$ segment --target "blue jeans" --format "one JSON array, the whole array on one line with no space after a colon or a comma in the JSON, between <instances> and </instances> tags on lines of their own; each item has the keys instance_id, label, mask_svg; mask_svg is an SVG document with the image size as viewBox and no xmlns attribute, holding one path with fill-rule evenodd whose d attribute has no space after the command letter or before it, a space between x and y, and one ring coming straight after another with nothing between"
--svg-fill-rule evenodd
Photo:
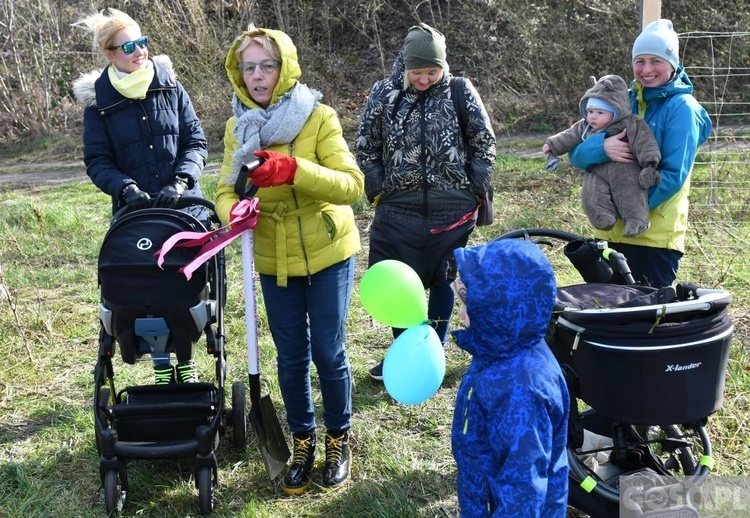
<instances>
[{"instance_id":1,"label":"blue jeans","mask_svg":"<svg viewBox=\"0 0 750 518\"><path fill-rule=\"evenodd\" d=\"M260 281L270 329L277 350L278 372L279 383L286 410L289 429L294 433L316 430L315 412L311 390L311 362L315 364L318 375L323 405L323 420L327 429L345 430L350 429L352 381L351 368L345 348L345 327L354 279L354 256L308 277L289 277L287 287L276 286L276 276L261 274Z\"/></svg>"},{"instance_id":2,"label":"blue jeans","mask_svg":"<svg viewBox=\"0 0 750 518\"><path fill-rule=\"evenodd\" d=\"M659 287L671 286L675 281L682 253L675 250L612 242L610 247L624 255L636 283L646 286ZM625 280L619 273L615 272L610 282L617 284L627 284Z\"/></svg>"}]
</instances>

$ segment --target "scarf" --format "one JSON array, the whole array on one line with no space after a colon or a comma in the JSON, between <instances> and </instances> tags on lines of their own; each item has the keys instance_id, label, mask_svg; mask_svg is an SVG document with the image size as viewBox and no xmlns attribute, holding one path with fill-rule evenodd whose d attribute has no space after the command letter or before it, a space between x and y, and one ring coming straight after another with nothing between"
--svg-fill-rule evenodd
<instances>
[{"instance_id":1,"label":"scarf","mask_svg":"<svg viewBox=\"0 0 750 518\"><path fill-rule=\"evenodd\" d=\"M233 110L235 118L234 134L239 145L232 157L232 172L226 180L229 185L234 185L242 165L252 160L254 152L274 145L292 142L297 136L322 97L321 93L308 87L298 82L275 103L267 108L249 108L240 101L235 93L233 97Z\"/></svg>"},{"instance_id":2,"label":"scarf","mask_svg":"<svg viewBox=\"0 0 750 518\"><path fill-rule=\"evenodd\" d=\"M634 92L635 90L639 117L642 118L645 116L645 112L647 107L647 104L643 98L644 88L640 83L636 81L633 86Z\"/></svg>"},{"instance_id":3,"label":"scarf","mask_svg":"<svg viewBox=\"0 0 750 518\"><path fill-rule=\"evenodd\" d=\"M129 99L133 99L140 100L145 99L148 88L152 81L154 76L154 69L151 61L147 61L146 68L137 70L128 74L124 74L116 69L113 63L108 69L108 76L112 85L120 94Z\"/></svg>"}]
</instances>

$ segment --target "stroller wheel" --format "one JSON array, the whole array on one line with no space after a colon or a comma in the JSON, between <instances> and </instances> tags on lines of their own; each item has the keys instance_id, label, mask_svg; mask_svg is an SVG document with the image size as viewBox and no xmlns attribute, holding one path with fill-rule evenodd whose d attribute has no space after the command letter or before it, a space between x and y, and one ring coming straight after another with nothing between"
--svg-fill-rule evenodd
<instances>
[{"instance_id":1,"label":"stroller wheel","mask_svg":"<svg viewBox=\"0 0 750 518\"><path fill-rule=\"evenodd\" d=\"M645 440L651 445L651 449L661 460L668 471L677 475L691 476L695 473L697 466L697 460L702 456L700 440L697 431L689 426L673 425L652 426L644 430L639 430Z\"/></svg>"},{"instance_id":2,"label":"stroller wheel","mask_svg":"<svg viewBox=\"0 0 750 518\"><path fill-rule=\"evenodd\" d=\"M198 469L196 477L196 484L198 488L199 507L200 513L204 515L209 514L214 510L214 488L212 479L213 469L209 466L203 466Z\"/></svg>"},{"instance_id":3,"label":"stroller wheel","mask_svg":"<svg viewBox=\"0 0 750 518\"><path fill-rule=\"evenodd\" d=\"M247 434L246 394L245 384L241 382L234 382L232 385L232 412L233 446L243 452L246 448Z\"/></svg>"},{"instance_id":4,"label":"stroller wheel","mask_svg":"<svg viewBox=\"0 0 750 518\"><path fill-rule=\"evenodd\" d=\"M104 487L105 507L107 516L117 516L123 509L125 498L125 493L122 487L118 471L114 470L107 470L104 475Z\"/></svg>"}]
</instances>

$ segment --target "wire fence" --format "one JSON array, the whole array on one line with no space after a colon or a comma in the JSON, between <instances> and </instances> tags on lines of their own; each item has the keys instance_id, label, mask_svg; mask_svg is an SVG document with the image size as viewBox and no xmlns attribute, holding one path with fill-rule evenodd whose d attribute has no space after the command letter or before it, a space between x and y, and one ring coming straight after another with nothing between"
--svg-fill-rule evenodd
<instances>
[{"instance_id":1,"label":"wire fence","mask_svg":"<svg viewBox=\"0 0 750 518\"><path fill-rule=\"evenodd\" d=\"M748 170L750 163L750 87L748 63L739 58L737 52L750 46L750 32L691 32L681 34L682 62L695 87L695 97L706 109L714 122L712 135L699 151L691 184L691 208L688 239L688 252L681 265L680 278L713 285L719 285L746 299L750 284L743 252L750 241L750 177ZM696 55L709 56L709 61L690 59L694 50Z\"/></svg>"}]
</instances>

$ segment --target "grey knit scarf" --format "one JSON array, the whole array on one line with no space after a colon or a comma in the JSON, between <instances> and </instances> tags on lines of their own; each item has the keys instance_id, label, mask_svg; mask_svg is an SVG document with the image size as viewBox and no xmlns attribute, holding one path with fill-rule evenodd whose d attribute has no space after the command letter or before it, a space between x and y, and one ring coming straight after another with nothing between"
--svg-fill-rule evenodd
<instances>
[{"instance_id":1,"label":"grey knit scarf","mask_svg":"<svg viewBox=\"0 0 750 518\"><path fill-rule=\"evenodd\" d=\"M236 121L234 131L238 146L232 157L232 172L227 179L227 183L233 184L237 179L237 175L242 165L252 160L254 151L267 148L272 145L292 142L297 136L322 97L321 93L308 87L302 83L298 83L284 94L277 102L265 109L261 108L250 109L239 100L236 93L233 97L233 111Z\"/></svg>"}]
</instances>

